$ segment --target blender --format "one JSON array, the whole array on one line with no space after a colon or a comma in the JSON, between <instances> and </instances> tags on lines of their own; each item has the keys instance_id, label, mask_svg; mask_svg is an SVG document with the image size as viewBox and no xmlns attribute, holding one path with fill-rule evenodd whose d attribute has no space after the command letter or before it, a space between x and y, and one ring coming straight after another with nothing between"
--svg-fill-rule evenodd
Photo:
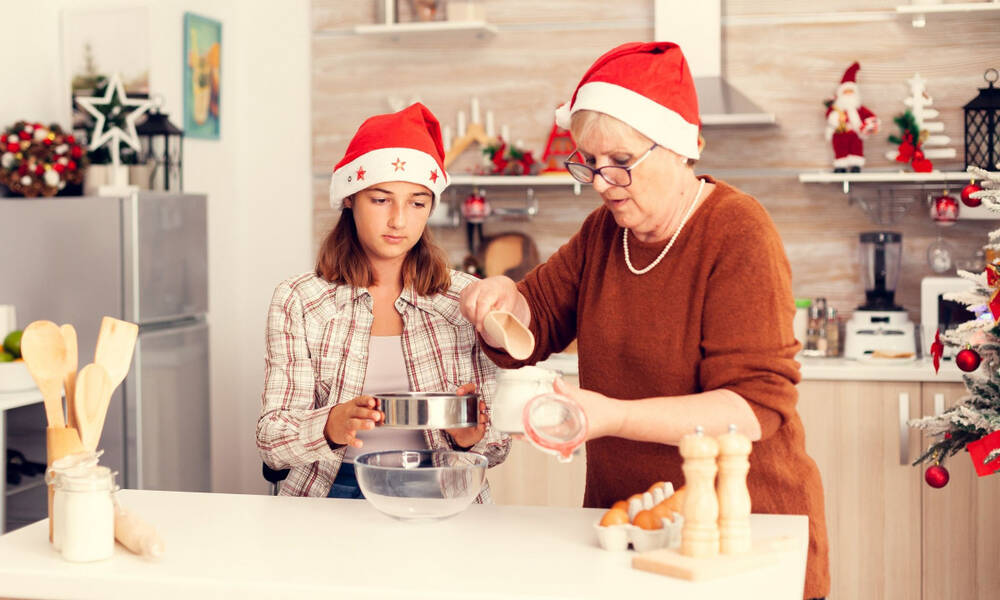
<instances>
[{"instance_id":1,"label":"blender","mask_svg":"<svg viewBox=\"0 0 1000 600\"><path fill-rule=\"evenodd\" d=\"M866 300L864 304L856 309L846 326L845 357L859 360L881 358L886 359L909 360L915 357L915 329L904 308L894 303L894 295L900 269L902 250L901 234L897 232L876 231L860 233L861 268Z\"/></svg>"}]
</instances>

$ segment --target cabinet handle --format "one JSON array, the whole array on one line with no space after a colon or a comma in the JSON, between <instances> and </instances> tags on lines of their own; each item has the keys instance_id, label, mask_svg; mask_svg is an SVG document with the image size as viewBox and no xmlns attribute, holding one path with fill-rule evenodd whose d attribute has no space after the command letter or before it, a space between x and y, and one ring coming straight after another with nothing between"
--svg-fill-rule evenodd
<instances>
[{"instance_id":1,"label":"cabinet handle","mask_svg":"<svg viewBox=\"0 0 1000 600\"><path fill-rule=\"evenodd\" d=\"M945 397L943 393L935 393L933 400L933 408L935 416L939 416L944 412L945 408Z\"/></svg>"},{"instance_id":2,"label":"cabinet handle","mask_svg":"<svg viewBox=\"0 0 1000 600\"><path fill-rule=\"evenodd\" d=\"M909 428L907 423L909 419L909 394L905 392L899 393L899 409L900 443L899 447L900 465L907 466L910 464L908 447L909 443Z\"/></svg>"}]
</instances>

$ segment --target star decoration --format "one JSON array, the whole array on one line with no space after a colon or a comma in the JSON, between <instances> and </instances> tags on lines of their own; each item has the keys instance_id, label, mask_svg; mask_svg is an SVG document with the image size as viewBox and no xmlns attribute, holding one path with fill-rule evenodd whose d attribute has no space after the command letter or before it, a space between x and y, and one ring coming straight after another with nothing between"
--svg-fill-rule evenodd
<instances>
[{"instance_id":1,"label":"star decoration","mask_svg":"<svg viewBox=\"0 0 1000 600\"><path fill-rule=\"evenodd\" d=\"M430 176L429 176L431 181L436 183L437 180L439 176L437 171L436 169L431 171Z\"/></svg>"},{"instance_id":2,"label":"star decoration","mask_svg":"<svg viewBox=\"0 0 1000 600\"><path fill-rule=\"evenodd\" d=\"M365 176L366 172L363 168L364 167L359 167L356 173L356 177L358 181L363 181Z\"/></svg>"},{"instance_id":3,"label":"star decoration","mask_svg":"<svg viewBox=\"0 0 1000 600\"><path fill-rule=\"evenodd\" d=\"M396 162L391 163L394 167L394 172L402 170L405 171L405 161L401 161L397 156Z\"/></svg>"},{"instance_id":4,"label":"star decoration","mask_svg":"<svg viewBox=\"0 0 1000 600\"><path fill-rule=\"evenodd\" d=\"M131 99L126 96L119 74L115 73L110 77L104 97L79 97L74 100L85 110L95 118L96 122L88 149L95 150L112 141L111 150L113 162L117 167L119 163L119 143L124 142L137 151L141 150L135 126L136 122L154 103L149 99ZM118 116L124 111L125 129L114 125L107 127L107 117L104 112L98 110L97 106L108 107L111 115Z\"/></svg>"}]
</instances>

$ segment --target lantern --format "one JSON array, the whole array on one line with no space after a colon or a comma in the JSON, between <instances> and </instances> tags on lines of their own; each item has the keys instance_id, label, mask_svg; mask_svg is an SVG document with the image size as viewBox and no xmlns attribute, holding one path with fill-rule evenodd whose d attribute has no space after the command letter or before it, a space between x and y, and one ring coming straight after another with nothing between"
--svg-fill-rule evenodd
<instances>
[{"instance_id":1,"label":"lantern","mask_svg":"<svg viewBox=\"0 0 1000 600\"><path fill-rule=\"evenodd\" d=\"M996 69L990 68L983 75L988 84L988 88L980 88L978 96L963 107L965 118L965 167L976 166L989 171L1000 171L1000 89L993 86L1000 76Z\"/></svg>"},{"instance_id":2,"label":"lantern","mask_svg":"<svg viewBox=\"0 0 1000 600\"><path fill-rule=\"evenodd\" d=\"M150 174L149 189L160 191L172 190L179 192L183 190L182 164L183 148L182 143L183 131L170 122L167 114L160 112L158 106L154 106L147 114L146 120L136 128L142 148L141 161L145 164L152 164L152 170Z\"/></svg>"}]
</instances>

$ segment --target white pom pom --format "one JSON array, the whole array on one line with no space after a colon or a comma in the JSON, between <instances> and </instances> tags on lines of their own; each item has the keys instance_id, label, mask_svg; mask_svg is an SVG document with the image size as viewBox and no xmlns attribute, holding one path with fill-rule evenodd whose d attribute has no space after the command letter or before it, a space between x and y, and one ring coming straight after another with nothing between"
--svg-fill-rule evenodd
<instances>
[{"instance_id":1,"label":"white pom pom","mask_svg":"<svg viewBox=\"0 0 1000 600\"><path fill-rule=\"evenodd\" d=\"M558 127L569 130L571 122L570 104L567 102L558 107L555 112L555 122Z\"/></svg>"},{"instance_id":2,"label":"white pom pom","mask_svg":"<svg viewBox=\"0 0 1000 600\"><path fill-rule=\"evenodd\" d=\"M20 180L21 184L26 186L31 184L32 182L32 178L28 175L24 175Z\"/></svg>"},{"instance_id":3,"label":"white pom pom","mask_svg":"<svg viewBox=\"0 0 1000 600\"><path fill-rule=\"evenodd\" d=\"M10 168L13 163L15 159L14 154L9 152L5 152L0 158L0 165L4 168Z\"/></svg>"},{"instance_id":4,"label":"white pom pom","mask_svg":"<svg viewBox=\"0 0 1000 600\"><path fill-rule=\"evenodd\" d=\"M30 134L31 133L34 131L34 127L33 126L29 124L30 125L26 125L23 129L25 132Z\"/></svg>"},{"instance_id":5,"label":"white pom pom","mask_svg":"<svg viewBox=\"0 0 1000 600\"><path fill-rule=\"evenodd\" d=\"M45 128L39 128L34 130L33 137L35 141L41 141L47 137L48 132Z\"/></svg>"},{"instance_id":6,"label":"white pom pom","mask_svg":"<svg viewBox=\"0 0 1000 600\"><path fill-rule=\"evenodd\" d=\"M69 150L69 146L66 144L61 144L55 148L56 155L57 154L64 154Z\"/></svg>"},{"instance_id":7,"label":"white pom pom","mask_svg":"<svg viewBox=\"0 0 1000 600\"><path fill-rule=\"evenodd\" d=\"M60 181L60 177L58 173L54 170L49 170L45 171L43 178L46 185L50 187L57 187Z\"/></svg>"}]
</instances>

